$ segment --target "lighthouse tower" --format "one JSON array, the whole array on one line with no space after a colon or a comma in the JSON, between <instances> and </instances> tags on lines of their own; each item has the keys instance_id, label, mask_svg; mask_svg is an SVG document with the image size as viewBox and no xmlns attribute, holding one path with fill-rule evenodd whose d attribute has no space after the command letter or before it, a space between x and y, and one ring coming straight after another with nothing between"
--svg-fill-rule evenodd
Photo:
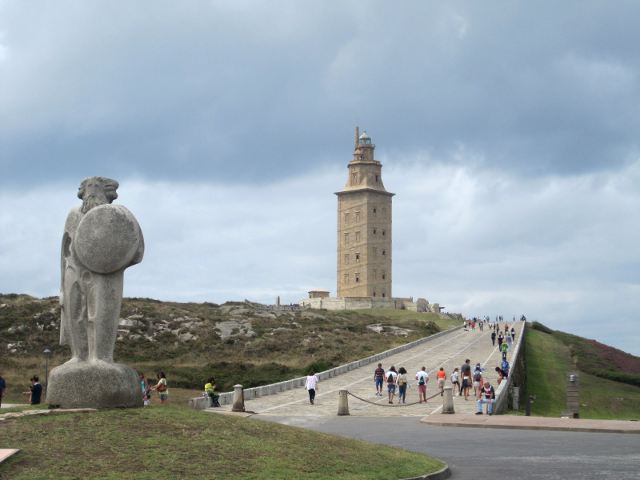
<instances>
[{"instance_id":1,"label":"lighthouse tower","mask_svg":"<svg viewBox=\"0 0 640 480\"><path fill-rule=\"evenodd\" d=\"M385 190L381 174L382 164L373 158L375 146L366 132L360 133L356 126L353 158L348 165L348 178L344 189L336 193L338 198L337 257L337 297L369 297L390 299L392 295L392 198L394 194Z\"/></svg>"}]
</instances>

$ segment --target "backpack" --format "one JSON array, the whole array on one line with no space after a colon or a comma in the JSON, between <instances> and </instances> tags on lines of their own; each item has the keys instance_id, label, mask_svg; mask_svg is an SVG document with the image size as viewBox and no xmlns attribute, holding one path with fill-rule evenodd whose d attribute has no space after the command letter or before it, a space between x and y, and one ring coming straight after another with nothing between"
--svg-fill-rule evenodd
<instances>
[{"instance_id":1,"label":"backpack","mask_svg":"<svg viewBox=\"0 0 640 480\"><path fill-rule=\"evenodd\" d=\"M394 383L394 378L392 373L389 373L388 377L387 378L387 383Z\"/></svg>"},{"instance_id":2,"label":"backpack","mask_svg":"<svg viewBox=\"0 0 640 480\"><path fill-rule=\"evenodd\" d=\"M480 381L482 377L480 372L476 372L474 375L473 380L477 382L479 382Z\"/></svg>"},{"instance_id":3,"label":"backpack","mask_svg":"<svg viewBox=\"0 0 640 480\"><path fill-rule=\"evenodd\" d=\"M423 375L421 375L419 379L418 385L424 385L425 383L425 376Z\"/></svg>"}]
</instances>

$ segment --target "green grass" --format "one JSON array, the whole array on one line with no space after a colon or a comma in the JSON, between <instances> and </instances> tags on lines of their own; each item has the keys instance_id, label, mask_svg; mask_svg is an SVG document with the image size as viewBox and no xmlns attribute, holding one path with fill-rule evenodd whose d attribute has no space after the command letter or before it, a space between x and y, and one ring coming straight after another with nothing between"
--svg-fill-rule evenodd
<instances>
[{"instance_id":1,"label":"green grass","mask_svg":"<svg viewBox=\"0 0 640 480\"><path fill-rule=\"evenodd\" d=\"M526 332L527 393L536 395L536 399L532 406L532 414L540 416L558 416L566 410L566 377L573 365L572 355L576 351L570 348L556 332L548 333L532 328ZM635 386L598 377L579 370L580 394L580 417L598 419L640 419L640 388Z\"/></svg>"},{"instance_id":2,"label":"green grass","mask_svg":"<svg viewBox=\"0 0 640 480\"><path fill-rule=\"evenodd\" d=\"M165 405L141 409L105 410L93 413L29 417L7 421L2 424L1 447L18 448L23 450L0 466L0 478L19 480L57 479L201 479L257 479L262 478L285 479L299 478L318 479L381 479L413 477L438 470L444 465L437 460L426 456L401 450L333 436L267 422L192 411L178 405Z\"/></svg>"}]
</instances>

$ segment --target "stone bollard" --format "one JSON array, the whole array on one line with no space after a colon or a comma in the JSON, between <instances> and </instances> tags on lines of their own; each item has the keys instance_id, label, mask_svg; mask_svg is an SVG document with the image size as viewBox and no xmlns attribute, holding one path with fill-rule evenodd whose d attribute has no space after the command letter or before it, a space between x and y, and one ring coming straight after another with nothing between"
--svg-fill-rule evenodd
<instances>
[{"instance_id":1,"label":"stone bollard","mask_svg":"<svg viewBox=\"0 0 640 480\"><path fill-rule=\"evenodd\" d=\"M243 386L239 384L236 385L234 385L234 395L233 399L232 412L245 412Z\"/></svg>"},{"instance_id":2,"label":"stone bollard","mask_svg":"<svg viewBox=\"0 0 640 480\"><path fill-rule=\"evenodd\" d=\"M519 410L519 387L514 386L512 389L512 402L513 410Z\"/></svg>"},{"instance_id":3,"label":"stone bollard","mask_svg":"<svg viewBox=\"0 0 640 480\"><path fill-rule=\"evenodd\" d=\"M444 387L443 403L442 414L455 414L453 399L453 395L452 390L454 389L450 386Z\"/></svg>"},{"instance_id":4,"label":"stone bollard","mask_svg":"<svg viewBox=\"0 0 640 480\"><path fill-rule=\"evenodd\" d=\"M340 390L339 393L338 411L337 416L350 416L349 410L348 403L348 390Z\"/></svg>"}]
</instances>

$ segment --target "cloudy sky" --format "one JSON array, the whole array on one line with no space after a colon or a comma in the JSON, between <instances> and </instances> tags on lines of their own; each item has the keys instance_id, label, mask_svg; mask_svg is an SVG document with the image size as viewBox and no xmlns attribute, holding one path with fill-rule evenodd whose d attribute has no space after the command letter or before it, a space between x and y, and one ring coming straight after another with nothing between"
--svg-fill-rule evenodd
<instances>
[{"instance_id":1,"label":"cloudy sky","mask_svg":"<svg viewBox=\"0 0 640 480\"><path fill-rule=\"evenodd\" d=\"M105 175L120 181L119 200L136 214L145 234L147 249L144 261L126 272L125 294L169 300L222 302L233 299L296 302L311 288L328 288L335 294L336 191L344 185L357 124L372 136L387 188L394 193L394 295L426 298L466 315L526 315L554 328L584 335L640 355L640 60L640 5L636 2L429 2L291 1L7 2L0 2L0 291L46 296L58 293L60 237L67 211L77 204L77 186L85 176Z\"/></svg>"}]
</instances>

